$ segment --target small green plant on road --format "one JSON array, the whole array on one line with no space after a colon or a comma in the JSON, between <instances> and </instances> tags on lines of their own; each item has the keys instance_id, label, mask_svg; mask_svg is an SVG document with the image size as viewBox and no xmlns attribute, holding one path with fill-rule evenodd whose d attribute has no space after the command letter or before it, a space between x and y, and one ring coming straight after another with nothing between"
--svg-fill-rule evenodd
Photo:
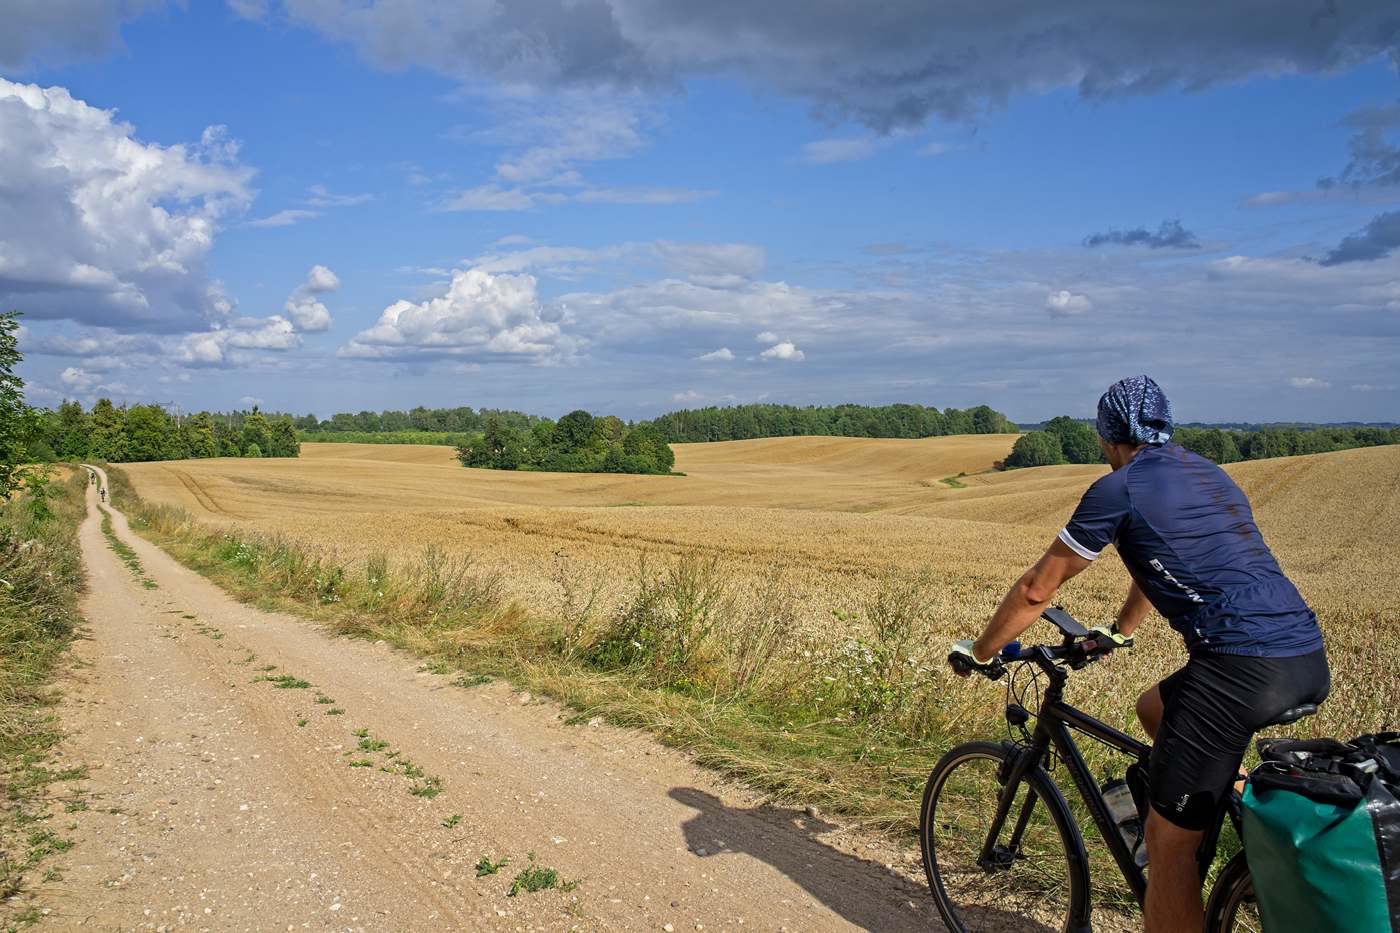
<instances>
[{"instance_id":1,"label":"small green plant on road","mask_svg":"<svg viewBox=\"0 0 1400 933\"><path fill-rule=\"evenodd\" d=\"M484 877L497 874L504 867L509 864L509 859L502 859L498 861L494 861L489 855L483 855L476 864L475 871L477 877Z\"/></svg>"},{"instance_id":2,"label":"small green plant on road","mask_svg":"<svg viewBox=\"0 0 1400 933\"><path fill-rule=\"evenodd\" d=\"M99 506L99 510L102 515L101 530L110 548L126 566L136 579L147 589L158 589L157 584L147 576L136 552L122 541L116 534L111 521L111 513L106 509Z\"/></svg>"},{"instance_id":3,"label":"small green plant on road","mask_svg":"<svg viewBox=\"0 0 1400 933\"><path fill-rule=\"evenodd\" d=\"M506 896L513 897L522 892L532 893L555 888L566 892L574 890L578 885L578 881L560 882L557 871L551 868L535 865L536 854L532 852L528 854L530 864L519 872L513 880Z\"/></svg>"},{"instance_id":4,"label":"small green plant on road","mask_svg":"<svg viewBox=\"0 0 1400 933\"><path fill-rule=\"evenodd\" d=\"M290 674L283 674L275 677L264 675L254 678L253 683L264 682L271 683L276 689L307 689L312 685L308 682Z\"/></svg>"}]
</instances>

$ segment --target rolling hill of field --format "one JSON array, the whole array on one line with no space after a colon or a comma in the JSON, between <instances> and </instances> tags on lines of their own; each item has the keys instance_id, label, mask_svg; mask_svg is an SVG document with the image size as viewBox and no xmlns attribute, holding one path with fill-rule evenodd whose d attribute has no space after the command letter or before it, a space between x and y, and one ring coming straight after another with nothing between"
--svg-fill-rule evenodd
<instances>
[{"instance_id":1,"label":"rolling hill of field","mask_svg":"<svg viewBox=\"0 0 1400 933\"><path fill-rule=\"evenodd\" d=\"M1013 579L1050 541L1090 482L1107 467L1067 466L985 473L1012 445L1010 435L899 440L802 437L676 446L678 477L493 472L464 469L445 447L306 444L300 460L208 460L124 465L142 497L183 507L201 520L283 535L352 563L381 554L408 567L429 547L471 556L477 567L496 573L506 591L534 612L555 613L580 586L596 593L601 605L617 605L627 597L643 560L663 563L685 553L713 556L748 600L777 585L799 620L792 640L817 651L859 630L862 606L892 579L923 579L928 586L926 650L934 661L949 638L972 636ZM1400 446L1235 464L1227 468L1252 498L1263 533L1324 621L1340 676L1326 723L1371 722L1371 709L1400 707L1400 688L1374 648L1375 632L1395 630L1400 583L1393 571L1393 542L1400 529ZM1127 583L1122 567L1110 555L1067 587L1063 598L1072 611L1091 622L1110 617ZM1164 629L1115 667L1132 684L1148 683L1181 661L1180 641ZM963 472L960 489L940 481Z\"/></svg>"},{"instance_id":2,"label":"rolling hill of field","mask_svg":"<svg viewBox=\"0 0 1400 933\"><path fill-rule=\"evenodd\" d=\"M451 448L422 445L304 444L300 461L213 460L131 465L140 490L191 509L229 518L256 518L275 495L278 509L319 511L334 497L336 511L390 511L477 507L491 503L568 507L636 505L717 505L861 511L925 503L953 490L939 480L965 472L985 471L1009 452L1015 435L983 435L919 440L808 437L675 445L677 477L594 474L515 473L463 469Z\"/></svg>"}]
</instances>

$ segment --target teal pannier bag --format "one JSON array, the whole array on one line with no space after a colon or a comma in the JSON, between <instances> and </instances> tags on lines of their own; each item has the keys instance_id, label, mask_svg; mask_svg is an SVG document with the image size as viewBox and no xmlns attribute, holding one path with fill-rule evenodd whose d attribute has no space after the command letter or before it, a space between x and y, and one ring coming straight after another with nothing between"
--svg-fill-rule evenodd
<instances>
[{"instance_id":1,"label":"teal pannier bag","mask_svg":"<svg viewBox=\"0 0 1400 933\"><path fill-rule=\"evenodd\" d=\"M1380 733L1344 743L1333 740L1265 740L1260 743L1262 762L1251 774L1243 799L1243 840L1264 933L1400 933L1400 763L1400 733Z\"/></svg>"}]
</instances>

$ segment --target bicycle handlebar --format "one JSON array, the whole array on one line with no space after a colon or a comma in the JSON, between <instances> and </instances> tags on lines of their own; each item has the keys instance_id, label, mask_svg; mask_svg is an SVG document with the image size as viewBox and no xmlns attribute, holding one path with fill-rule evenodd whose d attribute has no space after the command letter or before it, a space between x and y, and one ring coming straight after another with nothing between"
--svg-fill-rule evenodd
<instances>
[{"instance_id":1,"label":"bicycle handlebar","mask_svg":"<svg viewBox=\"0 0 1400 933\"><path fill-rule=\"evenodd\" d=\"M958 652L949 653L948 661L955 674L964 677L976 672L994 681L1006 675L1006 662L1027 661L1039 663L1043 668L1066 664L1072 669L1077 670L1106 656L1114 650L1133 646L1133 639L1125 638L1121 643L1081 628L1089 637L1081 638L1066 631L1064 641L1059 645L1039 645L1026 649L1017 642L1011 642L995 657L983 664L977 664L966 655ZM1064 632L1063 619L1051 619ZM1068 618L1067 612L1052 606L1063 618Z\"/></svg>"}]
</instances>

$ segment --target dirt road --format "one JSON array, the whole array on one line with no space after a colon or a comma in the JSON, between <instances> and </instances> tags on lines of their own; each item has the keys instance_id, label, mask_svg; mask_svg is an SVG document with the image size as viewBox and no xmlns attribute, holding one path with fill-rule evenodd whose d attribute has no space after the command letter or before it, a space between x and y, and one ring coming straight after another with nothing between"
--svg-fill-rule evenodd
<instances>
[{"instance_id":1,"label":"dirt road","mask_svg":"<svg viewBox=\"0 0 1400 933\"><path fill-rule=\"evenodd\" d=\"M87 765L88 809L60 817L76 846L62 858L63 880L45 885L46 924L51 928L188 930L925 930L938 927L926 891L905 878L910 855L796 810L770 806L641 734L600 724L567 725L559 709L495 683L474 686L420 670L417 662L380 644L337 638L300 619L247 608L133 533L114 509L111 530L139 559L139 571L123 562L103 537L94 488L89 488L89 517L79 536L91 583L82 608L91 627L66 693L64 763ZM531 855L571 888L507 894ZM477 877L481 857L509 861L498 873Z\"/></svg>"}]
</instances>

